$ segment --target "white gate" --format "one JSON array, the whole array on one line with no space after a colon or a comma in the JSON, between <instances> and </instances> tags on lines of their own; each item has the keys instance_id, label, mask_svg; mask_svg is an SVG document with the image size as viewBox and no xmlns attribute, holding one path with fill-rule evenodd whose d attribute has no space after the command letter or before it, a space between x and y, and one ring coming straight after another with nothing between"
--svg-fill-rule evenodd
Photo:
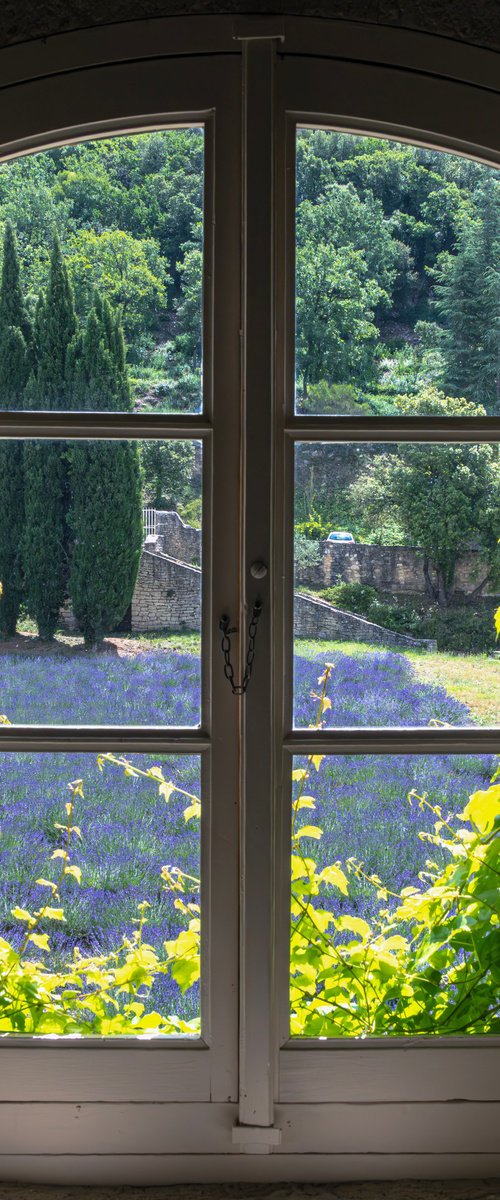
<instances>
[{"instance_id":1,"label":"white gate","mask_svg":"<svg viewBox=\"0 0 500 1200\"><path fill-rule=\"evenodd\" d=\"M144 537L152 536L156 535L157 529L157 511L153 508L143 508L143 517Z\"/></svg>"}]
</instances>

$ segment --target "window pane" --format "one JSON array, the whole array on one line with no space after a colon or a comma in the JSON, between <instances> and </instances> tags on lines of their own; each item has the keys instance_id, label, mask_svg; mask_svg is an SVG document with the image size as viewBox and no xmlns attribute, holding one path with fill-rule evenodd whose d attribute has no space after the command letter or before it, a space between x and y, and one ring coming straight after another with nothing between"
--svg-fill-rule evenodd
<instances>
[{"instance_id":1,"label":"window pane","mask_svg":"<svg viewBox=\"0 0 500 1200\"><path fill-rule=\"evenodd\" d=\"M200 842L200 757L158 757L131 755L125 763L105 755L99 764L94 754L0 754L1 798L0 957L22 950L20 963L11 956L12 969L4 981L7 999L0 1015L1 1032L108 1034L198 1032L200 1011L198 982ZM42 989L52 971L61 977L47 984L45 997L21 992L31 969L36 989ZM141 1023L151 1013L193 1024L158 1023L155 1017ZM35 962L43 965L38 971L28 965Z\"/></svg>"},{"instance_id":2,"label":"window pane","mask_svg":"<svg viewBox=\"0 0 500 1200\"><path fill-rule=\"evenodd\" d=\"M500 1029L500 979L498 971L498 927L500 919L499 789L488 785L498 764L491 756L458 755L454 756L361 756L294 759L292 878L291 1031L295 1037L353 1037L482 1033L498 1033ZM325 683L327 696L334 688L334 676Z\"/></svg>"},{"instance_id":3,"label":"window pane","mask_svg":"<svg viewBox=\"0 0 500 1200\"><path fill-rule=\"evenodd\" d=\"M0 220L3 238L3 269L0 287L0 409L69 410L197 413L202 403L202 285L204 132L197 127L100 139L57 148L0 164Z\"/></svg>"},{"instance_id":4,"label":"window pane","mask_svg":"<svg viewBox=\"0 0 500 1200\"><path fill-rule=\"evenodd\" d=\"M498 447L489 445L300 443L295 450L295 655L294 718L299 727L315 720L312 696L320 668L327 659L334 664L331 708L322 716L325 726L424 726L434 722L454 725L499 724L500 710L500 676L496 649L494 614L500 602L500 468Z\"/></svg>"},{"instance_id":5,"label":"window pane","mask_svg":"<svg viewBox=\"0 0 500 1200\"><path fill-rule=\"evenodd\" d=\"M0 441L0 576L3 586L0 608L2 668L2 711L15 723L197 725L200 721L201 506L202 455L200 442L178 440L146 442L122 441L5 441Z\"/></svg>"},{"instance_id":6,"label":"window pane","mask_svg":"<svg viewBox=\"0 0 500 1200\"><path fill-rule=\"evenodd\" d=\"M500 413L500 275L498 269L500 241L500 182L497 170L454 155L382 139L318 129L297 130L296 215L296 409L298 413L369 416L404 415L471 415Z\"/></svg>"}]
</instances>

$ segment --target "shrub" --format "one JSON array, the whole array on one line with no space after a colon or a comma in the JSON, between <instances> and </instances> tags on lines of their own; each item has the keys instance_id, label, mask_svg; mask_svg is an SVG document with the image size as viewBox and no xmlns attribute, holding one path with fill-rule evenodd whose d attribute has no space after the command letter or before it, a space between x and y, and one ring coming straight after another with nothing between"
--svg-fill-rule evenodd
<instances>
[{"instance_id":1,"label":"shrub","mask_svg":"<svg viewBox=\"0 0 500 1200\"><path fill-rule=\"evenodd\" d=\"M177 510L185 524L197 529L201 529L202 521L202 497L196 497L184 503L178 503Z\"/></svg>"},{"instance_id":2,"label":"shrub","mask_svg":"<svg viewBox=\"0 0 500 1200\"><path fill-rule=\"evenodd\" d=\"M317 542L312 540L305 535L296 531L294 545L295 569L296 579L299 583L307 574L310 569L319 566L321 562L321 554L319 546Z\"/></svg>"},{"instance_id":3,"label":"shrub","mask_svg":"<svg viewBox=\"0 0 500 1200\"><path fill-rule=\"evenodd\" d=\"M325 380L309 385L307 400L303 397L298 406L300 411L318 415L324 414L349 415L369 414L370 408L358 398L357 390L350 384L344 383L332 384Z\"/></svg>"},{"instance_id":4,"label":"shrub","mask_svg":"<svg viewBox=\"0 0 500 1200\"><path fill-rule=\"evenodd\" d=\"M375 588L357 583L340 583L319 592L320 597L338 607L364 617L388 629L417 637L422 636L422 617L410 604L392 603L381 601Z\"/></svg>"},{"instance_id":5,"label":"shrub","mask_svg":"<svg viewBox=\"0 0 500 1200\"><path fill-rule=\"evenodd\" d=\"M492 611L482 607L462 606L445 609L437 608L422 624L423 636L436 638L438 650L464 654L486 653L495 647L495 637L492 625Z\"/></svg>"},{"instance_id":6,"label":"shrub","mask_svg":"<svg viewBox=\"0 0 500 1200\"><path fill-rule=\"evenodd\" d=\"M341 582L320 591L319 596L336 607L367 617L377 599L377 592L375 588L358 583Z\"/></svg>"},{"instance_id":7,"label":"shrub","mask_svg":"<svg viewBox=\"0 0 500 1200\"><path fill-rule=\"evenodd\" d=\"M325 539L330 531L331 525L325 522L317 512L310 512L306 520L299 522L295 525L295 532L296 536L300 536L313 541L319 541Z\"/></svg>"},{"instance_id":8,"label":"shrub","mask_svg":"<svg viewBox=\"0 0 500 1200\"><path fill-rule=\"evenodd\" d=\"M376 623L395 632L418 638L425 636L423 632L422 615L410 604L404 604L392 603L376 600L370 611L370 619Z\"/></svg>"}]
</instances>

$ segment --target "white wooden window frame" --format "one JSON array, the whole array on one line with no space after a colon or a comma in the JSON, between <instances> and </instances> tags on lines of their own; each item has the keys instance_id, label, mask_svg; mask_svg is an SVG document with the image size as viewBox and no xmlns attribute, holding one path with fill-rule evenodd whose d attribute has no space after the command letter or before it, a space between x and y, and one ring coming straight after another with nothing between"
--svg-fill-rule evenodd
<instances>
[{"instance_id":1,"label":"white wooden window frame","mask_svg":"<svg viewBox=\"0 0 500 1200\"><path fill-rule=\"evenodd\" d=\"M0 414L2 436L201 437L204 444L204 666L203 717L201 730L0 729L0 749L201 752L206 786L202 836L203 910L203 1038L194 1043L43 1043L11 1038L0 1041L0 1178L38 1181L152 1183L180 1180L386 1178L393 1176L497 1175L500 1167L496 1130L500 1108L499 1039L296 1043L288 1039L288 996L290 756L316 748L339 753L449 750L498 751L498 731L336 731L309 736L291 726L292 580L292 451L296 440L390 440L392 436L466 440L470 433L457 423L355 421L348 418L297 418L293 411L293 156L297 123L373 132L471 155L487 163L500 164L498 56L440 38L344 22L297 19L207 17L138 21L12 48L1 53L0 148L6 157L90 136L203 122L206 133L204 359L208 383L201 417L81 417L77 414ZM237 617L242 630L257 594L264 600L253 679L244 702L234 699L222 674L216 624L223 610ZM476 421L469 440L499 440L499 421ZM249 570L255 559L269 564L266 578L257 582Z\"/></svg>"}]
</instances>

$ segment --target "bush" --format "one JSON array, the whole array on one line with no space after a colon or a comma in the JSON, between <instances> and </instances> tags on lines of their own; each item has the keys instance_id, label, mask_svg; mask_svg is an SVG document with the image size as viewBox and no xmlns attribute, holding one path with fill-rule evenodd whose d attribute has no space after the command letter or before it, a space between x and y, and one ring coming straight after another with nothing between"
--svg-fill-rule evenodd
<instances>
[{"instance_id":1,"label":"bush","mask_svg":"<svg viewBox=\"0 0 500 1200\"><path fill-rule=\"evenodd\" d=\"M307 400L303 398L298 405L300 412L318 415L326 414L345 415L351 415L370 414L370 407L359 400L356 389L350 384L342 383L330 384L325 379L315 384L310 385L308 392Z\"/></svg>"},{"instance_id":2,"label":"bush","mask_svg":"<svg viewBox=\"0 0 500 1200\"><path fill-rule=\"evenodd\" d=\"M410 604L404 604L392 603L376 600L370 611L370 619L376 623L397 633L402 633L417 638L424 637L422 615Z\"/></svg>"},{"instance_id":3,"label":"bush","mask_svg":"<svg viewBox=\"0 0 500 1200\"><path fill-rule=\"evenodd\" d=\"M447 609L435 609L422 623L423 632L422 636L436 638L438 650L464 654L486 653L495 648L495 636L492 623L492 611L485 607L460 606Z\"/></svg>"},{"instance_id":4,"label":"bush","mask_svg":"<svg viewBox=\"0 0 500 1200\"><path fill-rule=\"evenodd\" d=\"M185 524L201 530L202 520L202 497L196 497L183 504L178 502L177 510Z\"/></svg>"},{"instance_id":5,"label":"bush","mask_svg":"<svg viewBox=\"0 0 500 1200\"><path fill-rule=\"evenodd\" d=\"M310 539L302 533L296 533L294 544L295 568L296 581L300 582L310 569L319 566L321 562L321 554L318 542Z\"/></svg>"},{"instance_id":6,"label":"bush","mask_svg":"<svg viewBox=\"0 0 500 1200\"><path fill-rule=\"evenodd\" d=\"M306 520L299 522L295 525L295 532L296 536L313 541L319 541L326 538L331 529L331 524L325 522L317 512L310 512Z\"/></svg>"},{"instance_id":7,"label":"bush","mask_svg":"<svg viewBox=\"0 0 500 1200\"><path fill-rule=\"evenodd\" d=\"M319 594L320 598L324 599L336 607L349 611L361 616L368 617L374 604L377 600L377 591L373 587L356 583L342 582L322 590Z\"/></svg>"},{"instance_id":8,"label":"bush","mask_svg":"<svg viewBox=\"0 0 500 1200\"><path fill-rule=\"evenodd\" d=\"M340 583L319 592L320 597L338 607L364 617L385 628L415 637L422 637L422 616L409 604L400 604L381 601L375 588L357 583Z\"/></svg>"}]
</instances>

